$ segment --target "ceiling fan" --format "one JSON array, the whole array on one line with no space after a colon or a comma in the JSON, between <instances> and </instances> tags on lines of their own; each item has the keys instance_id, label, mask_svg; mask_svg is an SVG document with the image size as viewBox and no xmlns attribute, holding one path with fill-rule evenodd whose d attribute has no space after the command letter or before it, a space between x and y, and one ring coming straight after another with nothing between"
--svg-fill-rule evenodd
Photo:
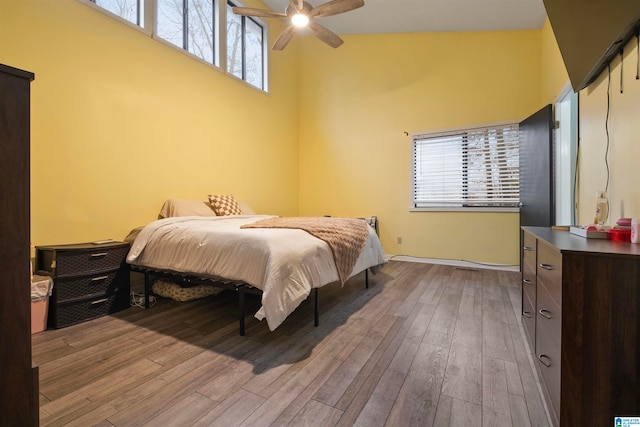
<instances>
[{"instance_id":1,"label":"ceiling fan","mask_svg":"<svg viewBox=\"0 0 640 427\"><path fill-rule=\"evenodd\" d=\"M269 10L245 7L233 7L233 12L238 15L251 16L269 18L285 18L289 19L291 23L279 36L276 40L272 48L274 50L282 50L289 42L292 38L296 28L308 27L319 39L335 49L344 43L341 38L325 27L315 22L314 19L331 16L350 11L364 6L364 0L333 0L315 7L303 0L289 0L289 4L284 12L277 12Z\"/></svg>"}]
</instances>

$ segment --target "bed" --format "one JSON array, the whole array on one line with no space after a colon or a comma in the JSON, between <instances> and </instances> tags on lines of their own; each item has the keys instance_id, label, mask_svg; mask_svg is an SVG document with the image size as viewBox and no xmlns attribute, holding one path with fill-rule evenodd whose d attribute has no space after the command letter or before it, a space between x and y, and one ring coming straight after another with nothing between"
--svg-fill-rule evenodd
<instances>
[{"instance_id":1,"label":"bed","mask_svg":"<svg viewBox=\"0 0 640 427\"><path fill-rule=\"evenodd\" d=\"M239 298L240 335L244 335L244 293L261 294L261 307L255 315L257 319L266 321L270 330L274 330L314 291L315 323L318 324L318 288L337 281L343 284L351 277L364 272L368 283L368 270L375 272L387 262L376 230L361 219L331 218L316 218L320 224L328 223L331 227L342 220L348 227L365 225L362 249L352 257L351 269L334 254L339 253L334 243L320 239L304 229L273 226L273 222L281 222L282 218L270 215L256 215L247 204L238 203L233 214L217 215L211 203L170 199L164 205L157 220L137 230L126 239L133 243L126 259L132 270L145 274L145 295L147 307L150 290L150 276L166 276L193 284L209 284L237 291ZM340 237L351 234L348 229L337 228Z\"/></svg>"}]
</instances>

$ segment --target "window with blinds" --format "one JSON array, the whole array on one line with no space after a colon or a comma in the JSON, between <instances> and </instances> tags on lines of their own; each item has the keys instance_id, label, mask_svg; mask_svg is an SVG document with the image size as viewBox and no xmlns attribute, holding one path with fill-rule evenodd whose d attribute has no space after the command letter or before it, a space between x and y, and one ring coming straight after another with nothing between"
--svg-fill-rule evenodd
<instances>
[{"instance_id":1,"label":"window with blinds","mask_svg":"<svg viewBox=\"0 0 640 427\"><path fill-rule=\"evenodd\" d=\"M519 135L518 124L505 124L435 133L417 134L412 136L413 173L412 178L412 208L419 209L475 208L482 209L497 208L510 210L517 209L519 201Z\"/></svg>"}]
</instances>

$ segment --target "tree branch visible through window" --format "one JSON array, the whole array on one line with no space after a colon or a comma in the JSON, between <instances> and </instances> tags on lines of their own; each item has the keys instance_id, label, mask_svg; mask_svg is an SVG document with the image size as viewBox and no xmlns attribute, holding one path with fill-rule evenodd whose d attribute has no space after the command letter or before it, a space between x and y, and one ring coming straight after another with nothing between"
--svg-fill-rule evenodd
<instances>
[{"instance_id":1,"label":"tree branch visible through window","mask_svg":"<svg viewBox=\"0 0 640 427\"><path fill-rule=\"evenodd\" d=\"M107 11L139 26L144 22L144 5L155 10L155 21L149 31L156 36L184 50L209 63L217 66L216 39L220 39L216 33L216 15L218 7L227 7L227 21L225 26L227 45L220 48L226 49L227 62L226 67L227 72L261 89L266 89L265 74L265 28L253 18L235 15L232 10L234 4L227 2L221 3L211 0L88 0ZM147 25L153 20L147 15Z\"/></svg>"}]
</instances>

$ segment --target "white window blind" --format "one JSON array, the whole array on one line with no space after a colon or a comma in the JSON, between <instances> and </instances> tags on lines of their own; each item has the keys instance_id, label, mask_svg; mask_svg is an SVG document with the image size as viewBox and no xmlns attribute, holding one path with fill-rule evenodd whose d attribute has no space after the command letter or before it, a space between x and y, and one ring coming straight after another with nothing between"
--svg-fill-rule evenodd
<instances>
[{"instance_id":1,"label":"white window blind","mask_svg":"<svg viewBox=\"0 0 640 427\"><path fill-rule=\"evenodd\" d=\"M418 134L412 136L413 176L413 208L517 208L519 201L519 135L518 124L501 125L457 130L449 132Z\"/></svg>"}]
</instances>

